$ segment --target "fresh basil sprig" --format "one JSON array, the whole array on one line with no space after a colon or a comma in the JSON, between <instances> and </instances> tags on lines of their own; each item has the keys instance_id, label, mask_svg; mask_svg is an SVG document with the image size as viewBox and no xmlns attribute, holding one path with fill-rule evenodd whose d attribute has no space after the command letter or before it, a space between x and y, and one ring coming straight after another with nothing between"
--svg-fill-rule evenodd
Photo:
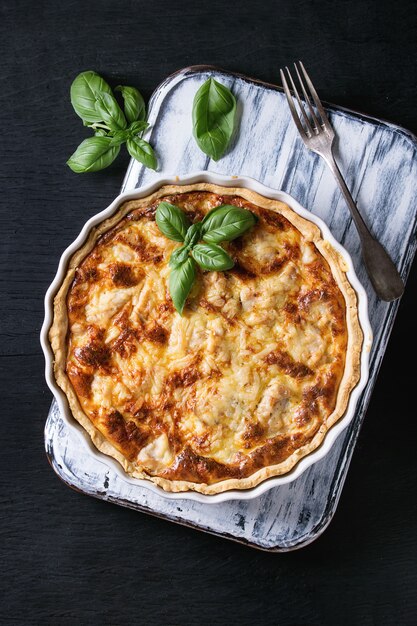
<instances>
[{"instance_id":1,"label":"fresh basil sprig","mask_svg":"<svg viewBox=\"0 0 417 626\"><path fill-rule=\"evenodd\" d=\"M85 125L93 130L94 136L83 141L67 162L68 166L77 173L97 171L110 165L119 153L121 144L125 143L130 155L148 168L156 169L157 161L154 151L150 144L142 138L143 132L150 126L146 121L146 107L142 96L136 88L132 87L119 85L115 90L121 93L124 105L123 112L110 87L103 78L93 71L85 71L78 75L71 85L70 94L72 106Z\"/></svg>"},{"instance_id":2,"label":"fresh basil sprig","mask_svg":"<svg viewBox=\"0 0 417 626\"><path fill-rule=\"evenodd\" d=\"M193 103L192 117L193 123L193 134L200 149L211 158L216 161L222 157L226 150L233 134L236 114L236 99L229 89L214 79L210 77L198 90L195 95Z\"/></svg>"},{"instance_id":3,"label":"fresh basil sprig","mask_svg":"<svg viewBox=\"0 0 417 626\"><path fill-rule=\"evenodd\" d=\"M169 280L169 288L172 300L177 311L182 314L186 300L196 279L196 262L203 270L212 271L225 271L233 268L234 262L226 250L218 244L224 241L230 241L241 235L255 224L257 220L256 216L248 210L231 205L222 205L211 210L201 222L191 223L185 213L178 206L162 201L157 207L155 219L160 230L167 238L183 244L172 252L169 262L171 268ZM199 244L202 239L205 243Z\"/></svg>"}]
</instances>

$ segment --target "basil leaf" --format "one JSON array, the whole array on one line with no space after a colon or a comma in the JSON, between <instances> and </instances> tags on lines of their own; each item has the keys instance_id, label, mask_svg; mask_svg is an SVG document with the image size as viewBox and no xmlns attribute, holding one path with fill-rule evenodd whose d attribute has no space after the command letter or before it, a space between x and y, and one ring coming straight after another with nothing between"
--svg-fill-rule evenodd
<instances>
[{"instance_id":1,"label":"basil leaf","mask_svg":"<svg viewBox=\"0 0 417 626\"><path fill-rule=\"evenodd\" d=\"M149 127L148 123L144 121L138 121L131 123L128 128L129 132L131 136L137 134L141 133Z\"/></svg>"},{"instance_id":2,"label":"basil leaf","mask_svg":"<svg viewBox=\"0 0 417 626\"><path fill-rule=\"evenodd\" d=\"M111 144L109 145L115 146L119 146L126 141L129 137L129 131L127 130L121 130L114 132L111 136Z\"/></svg>"},{"instance_id":3,"label":"basil leaf","mask_svg":"<svg viewBox=\"0 0 417 626\"><path fill-rule=\"evenodd\" d=\"M135 122L137 120L145 120L146 116L146 109L144 100L141 94L136 88L132 87L119 85L115 89L115 91L121 92L124 102L124 111L126 118L129 123Z\"/></svg>"},{"instance_id":4,"label":"basil leaf","mask_svg":"<svg viewBox=\"0 0 417 626\"><path fill-rule=\"evenodd\" d=\"M94 131L94 135L97 136L107 136L107 131L105 129L101 128L95 128Z\"/></svg>"},{"instance_id":5,"label":"basil leaf","mask_svg":"<svg viewBox=\"0 0 417 626\"><path fill-rule=\"evenodd\" d=\"M189 227L184 240L184 244L190 247L194 246L201 238L201 223L196 223L194 224L193 224Z\"/></svg>"},{"instance_id":6,"label":"basil leaf","mask_svg":"<svg viewBox=\"0 0 417 626\"><path fill-rule=\"evenodd\" d=\"M197 262L203 269L211 271L222 271L230 269L234 266L234 261L222 247L215 244L197 244L192 251L192 255Z\"/></svg>"},{"instance_id":7,"label":"basil leaf","mask_svg":"<svg viewBox=\"0 0 417 626\"><path fill-rule=\"evenodd\" d=\"M233 133L235 120L236 108L236 99L229 89L212 78L209 78L198 90L194 98L192 114L193 126L193 134L200 149L215 161L219 160L226 150Z\"/></svg>"},{"instance_id":8,"label":"basil leaf","mask_svg":"<svg viewBox=\"0 0 417 626\"><path fill-rule=\"evenodd\" d=\"M183 245L173 251L170 257L169 264L172 267L177 267L183 263L187 258L189 255L189 247Z\"/></svg>"},{"instance_id":9,"label":"basil leaf","mask_svg":"<svg viewBox=\"0 0 417 626\"><path fill-rule=\"evenodd\" d=\"M177 311L181 314L188 296L194 283L196 276L196 270L195 261L190 257L182 263L182 264L171 269L169 280L169 289L173 303Z\"/></svg>"},{"instance_id":10,"label":"basil leaf","mask_svg":"<svg viewBox=\"0 0 417 626\"><path fill-rule=\"evenodd\" d=\"M97 111L95 107L97 93L103 93L112 94L111 89L104 79L93 71L86 71L79 74L74 80L70 89L70 96L72 105L77 115L85 122L98 122L102 121L102 117Z\"/></svg>"},{"instance_id":11,"label":"basil leaf","mask_svg":"<svg viewBox=\"0 0 417 626\"><path fill-rule=\"evenodd\" d=\"M155 170L157 166L157 160L154 152L152 148L148 142L139 137L135 136L127 139L127 148L130 155L137 160L147 167L151 169Z\"/></svg>"},{"instance_id":12,"label":"basil leaf","mask_svg":"<svg viewBox=\"0 0 417 626\"><path fill-rule=\"evenodd\" d=\"M205 217L202 223L202 239L209 243L219 243L223 241L230 241L241 235L256 223L256 216L248 210L230 205L222 205L209 212Z\"/></svg>"},{"instance_id":13,"label":"basil leaf","mask_svg":"<svg viewBox=\"0 0 417 626\"><path fill-rule=\"evenodd\" d=\"M178 207L167 202L161 202L157 208L155 216L156 222L161 232L168 238L175 241L183 242L186 236L187 231L190 226L190 222L185 213Z\"/></svg>"},{"instance_id":14,"label":"basil leaf","mask_svg":"<svg viewBox=\"0 0 417 626\"><path fill-rule=\"evenodd\" d=\"M125 129L127 125L126 119L116 100L113 95L106 93L96 93L96 108L101 120L113 130Z\"/></svg>"},{"instance_id":15,"label":"basil leaf","mask_svg":"<svg viewBox=\"0 0 417 626\"><path fill-rule=\"evenodd\" d=\"M110 165L119 153L120 147L111 145L112 137L93 136L83 141L69 159L67 163L71 170L77 173L91 172L103 169Z\"/></svg>"}]
</instances>

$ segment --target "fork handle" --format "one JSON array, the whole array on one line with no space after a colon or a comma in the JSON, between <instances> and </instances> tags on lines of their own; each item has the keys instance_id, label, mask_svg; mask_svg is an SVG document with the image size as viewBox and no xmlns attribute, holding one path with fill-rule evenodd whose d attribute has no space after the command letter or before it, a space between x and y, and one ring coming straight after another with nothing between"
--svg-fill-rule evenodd
<instances>
[{"instance_id":1,"label":"fork handle","mask_svg":"<svg viewBox=\"0 0 417 626\"><path fill-rule=\"evenodd\" d=\"M322 155L332 171L343 193L358 231L362 246L362 256L370 279L376 293L381 300L388 301L392 301L400 297L404 291L404 283L394 263L382 245L372 236L361 215L351 195L332 153L329 155Z\"/></svg>"}]
</instances>

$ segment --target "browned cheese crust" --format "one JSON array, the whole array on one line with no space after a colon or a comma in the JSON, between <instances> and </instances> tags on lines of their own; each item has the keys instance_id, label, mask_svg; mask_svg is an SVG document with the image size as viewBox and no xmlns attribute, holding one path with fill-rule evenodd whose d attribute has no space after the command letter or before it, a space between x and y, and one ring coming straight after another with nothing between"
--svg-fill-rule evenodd
<instances>
[{"instance_id":1,"label":"browned cheese crust","mask_svg":"<svg viewBox=\"0 0 417 626\"><path fill-rule=\"evenodd\" d=\"M350 393L359 378L362 333L358 322L356 294L348 282L342 258L332 246L322 238L319 228L282 203L241 188L228 188L202 183L193 185L164 187L147 198L125 202L114 215L92 231L87 242L71 259L66 277L57 295L50 338L55 357L55 378L66 394L73 415L88 432L97 448L118 460L130 476L149 479L169 491L195 490L209 495L233 488L246 489L268 478L289 472L298 461L319 446L329 428L345 413ZM200 272L181 317L174 309L168 290L169 257L178 244L163 237L155 223L155 210L162 199L181 207L193 222L201 220L210 209L225 203L249 209L260 218L255 227L237 240L223 244L236 263L229 272Z\"/></svg>"}]
</instances>

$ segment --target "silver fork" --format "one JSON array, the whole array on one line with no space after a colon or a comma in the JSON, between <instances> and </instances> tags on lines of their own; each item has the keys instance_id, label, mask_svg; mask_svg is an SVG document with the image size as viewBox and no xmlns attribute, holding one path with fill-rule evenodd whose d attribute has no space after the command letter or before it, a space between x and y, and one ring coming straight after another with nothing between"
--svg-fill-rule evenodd
<instances>
[{"instance_id":1,"label":"silver fork","mask_svg":"<svg viewBox=\"0 0 417 626\"><path fill-rule=\"evenodd\" d=\"M391 301L400 297L404 291L404 284L392 260L384 248L370 233L354 201L335 160L333 153L335 134L315 89L301 61L299 61L299 67L294 63L296 73L306 105L306 109L303 105L300 96L288 67L285 68L302 117L298 112L294 103L284 71L280 70L281 79L293 119L304 143L308 148L322 157L330 168L334 175L344 195L360 237L363 259L369 276L375 291L381 300ZM306 83L310 96L307 94ZM314 103L316 110L312 108Z\"/></svg>"}]
</instances>

